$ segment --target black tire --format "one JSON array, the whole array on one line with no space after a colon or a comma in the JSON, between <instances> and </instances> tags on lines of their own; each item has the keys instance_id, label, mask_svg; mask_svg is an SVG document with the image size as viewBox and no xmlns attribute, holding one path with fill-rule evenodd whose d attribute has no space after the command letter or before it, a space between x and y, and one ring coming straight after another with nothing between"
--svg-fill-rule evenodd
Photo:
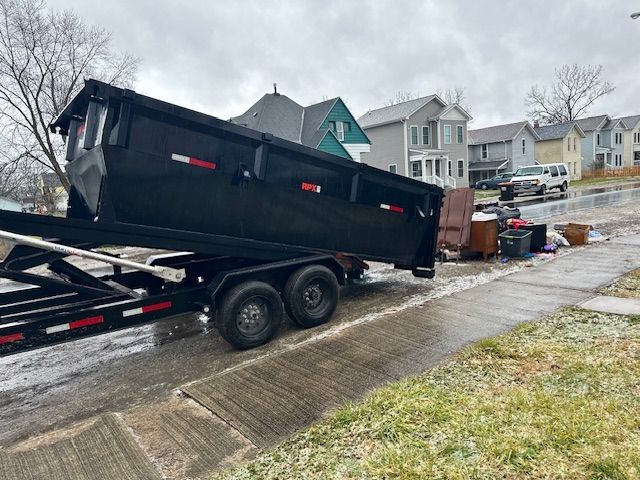
<instances>
[{"instance_id":1,"label":"black tire","mask_svg":"<svg viewBox=\"0 0 640 480\"><path fill-rule=\"evenodd\" d=\"M283 294L284 303L286 312L297 325L303 328L311 328L326 323L330 318L336 309L339 297L339 285L334 273L329 269L321 265L310 265L301 268L293 273L286 282Z\"/></svg>"},{"instance_id":2,"label":"black tire","mask_svg":"<svg viewBox=\"0 0 640 480\"><path fill-rule=\"evenodd\" d=\"M265 344L276 334L281 324L283 313L282 301L276 290L271 286L265 283L257 281L248 281L229 290L223 297L219 308L217 325L222 337L236 348L244 350Z\"/></svg>"},{"instance_id":3,"label":"black tire","mask_svg":"<svg viewBox=\"0 0 640 480\"><path fill-rule=\"evenodd\" d=\"M537 191L538 195L542 196L546 194L546 185L543 184L540 188L538 192Z\"/></svg>"},{"instance_id":4,"label":"black tire","mask_svg":"<svg viewBox=\"0 0 640 480\"><path fill-rule=\"evenodd\" d=\"M482 183L480 188L483 190L487 190L488 189L488 185L486 183Z\"/></svg>"},{"instance_id":5,"label":"black tire","mask_svg":"<svg viewBox=\"0 0 640 480\"><path fill-rule=\"evenodd\" d=\"M561 186L560 187L560 191L562 192L566 192L568 187L567 182L563 182Z\"/></svg>"}]
</instances>

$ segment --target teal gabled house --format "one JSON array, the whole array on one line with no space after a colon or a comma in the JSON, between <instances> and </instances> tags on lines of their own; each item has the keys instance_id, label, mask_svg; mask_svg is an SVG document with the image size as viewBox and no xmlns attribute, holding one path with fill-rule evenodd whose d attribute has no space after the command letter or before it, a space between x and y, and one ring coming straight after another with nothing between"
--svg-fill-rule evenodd
<instances>
[{"instance_id":1,"label":"teal gabled house","mask_svg":"<svg viewBox=\"0 0 640 480\"><path fill-rule=\"evenodd\" d=\"M231 122L264 132L269 132L276 136L355 161L361 162L361 153L370 151L370 141L342 100L338 97L318 103L304 107L284 95L275 92L265 95L241 115L231 118Z\"/></svg>"}]
</instances>

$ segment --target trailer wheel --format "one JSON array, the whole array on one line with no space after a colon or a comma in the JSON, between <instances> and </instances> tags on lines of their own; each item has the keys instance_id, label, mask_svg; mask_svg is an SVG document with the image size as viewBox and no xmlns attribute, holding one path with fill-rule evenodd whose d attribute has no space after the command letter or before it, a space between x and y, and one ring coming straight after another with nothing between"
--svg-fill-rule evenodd
<instances>
[{"instance_id":1,"label":"trailer wheel","mask_svg":"<svg viewBox=\"0 0 640 480\"><path fill-rule=\"evenodd\" d=\"M218 327L222 337L235 347L239 349L249 349L267 343L277 332L281 324L283 311L281 299L276 290L266 283L255 281L248 281L233 288L226 293L221 302L219 312Z\"/></svg>"},{"instance_id":2,"label":"trailer wheel","mask_svg":"<svg viewBox=\"0 0 640 480\"><path fill-rule=\"evenodd\" d=\"M339 285L333 272L326 267L319 265L309 265L294 272L287 281L283 293L284 304L287 313L298 326L305 328L311 328L327 322L335 311L339 297Z\"/></svg>"}]
</instances>

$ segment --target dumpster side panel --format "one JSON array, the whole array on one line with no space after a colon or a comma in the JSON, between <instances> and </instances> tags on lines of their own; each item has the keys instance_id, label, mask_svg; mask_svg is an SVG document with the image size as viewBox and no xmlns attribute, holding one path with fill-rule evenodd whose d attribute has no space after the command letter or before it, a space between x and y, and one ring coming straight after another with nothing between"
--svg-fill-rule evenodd
<instances>
[{"instance_id":1,"label":"dumpster side panel","mask_svg":"<svg viewBox=\"0 0 640 480\"><path fill-rule=\"evenodd\" d=\"M99 221L114 221L230 236L298 246L315 250L349 253L373 260L389 261L406 268L433 267L438 222L442 192L440 188L395 175L172 105L91 81L92 95L99 95L106 108L99 109L106 117L98 135L102 144L80 153L67 165L72 184L90 213L96 215ZM59 128L64 128L64 118L82 117L85 106L81 100L74 101L58 122Z\"/></svg>"}]
</instances>

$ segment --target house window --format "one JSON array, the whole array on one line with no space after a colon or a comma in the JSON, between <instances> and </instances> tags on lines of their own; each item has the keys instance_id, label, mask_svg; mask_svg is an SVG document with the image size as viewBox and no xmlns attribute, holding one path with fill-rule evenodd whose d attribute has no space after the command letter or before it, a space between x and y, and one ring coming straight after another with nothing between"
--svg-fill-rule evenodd
<instances>
[{"instance_id":1,"label":"house window","mask_svg":"<svg viewBox=\"0 0 640 480\"><path fill-rule=\"evenodd\" d=\"M389 164L388 167L389 172L392 173L397 174L397 164Z\"/></svg>"},{"instance_id":2,"label":"house window","mask_svg":"<svg viewBox=\"0 0 640 480\"><path fill-rule=\"evenodd\" d=\"M414 178L421 178L422 176L422 161L412 161L411 164L411 176Z\"/></svg>"},{"instance_id":3,"label":"house window","mask_svg":"<svg viewBox=\"0 0 640 480\"><path fill-rule=\"evenodd\" d=\"M444 144L451 144L452 142L452 138L451 125L444 125Z\"/></svg>"},{"instance_id":4,"label":"house window","mask_svg":"<svg viewBox=\"0 0 640 480\"><path fill-rule=\"evenodd\" d=\"M410 127L411 139L411 145L417 145L418 143L418 126L412 126Z\"/></svg>"},{"instance_id":5,"label":"house window","mask_svg":"<svg viewBox=\"0 0 640 480\"><path fill-rule=\"evenodd\" d=\"M464 176L464 161L463 159L459 159L457 162L457 176L460 178Z\"/></svg>"},{"instance_id":6,"label":"house window","mask_svg":"<svg viewBox=\"0 0 640 480\"><path fill-rule=\"evenodd\" d=\"M429 136L429 127L427 126L422 126L422 144L425 145L429 145L430 141Z\"/></svg>"},{"instance_id":7,"label":"house window","mask_svg":"<svg viewBox=\"0 0 640 480\"><path fill-rule=\"evenodd\" d=\"M571 144L571 140L568 136L567 141L567 151L570 151Z\"/></svg>"},{"instance_id":8,"label":"house window","mask_svg":"<svg viewBox=\"0 0 640 480\"><path fill-rule=\"evenodd\" d=\"M334 121L329 121L329 128L335 135L336 129L336 122Z\"/></svg>"},{"instance_id":9,"label":"house window","mask_svg":"<svg viewBox=\"0 0 640 480\"><path fill-rule=\"evenodd\" d=\"M461 124L456 127L457 131L457 142L458 144L462 144L464 143L463 138L463 132L464 128Z\"/></svg>"},{"instance_id":10,"label":"house window","mask_svg":"<svg viewBox=\"0 0 640 480\"><path fill-rule=\"evenodd\" d=\"M448 176L451 177L452 177L452 162L453 161L449 160L447 162L447 168Z\"/></svg>"},{"instance_id":11,"label":"house window","mask_svg":"<svg viewBox=\"0 0 640 480\"><path fill-rule=\"evenodd\" d=\"M344 126L343 122L336 122L336 125L337 137L339 141L344 141Z\"/></svg>"},{"instance_id":12,"label":"house window","mask_svg":"<svg viewBox=\"0 0 640 480\"><path fill-rule=\"evenodd\" d=\"M484 159L488 158L488 144L483 144L481 147L481 158Z\"/></svg>"},{"instance_id":13,"label":"house window","mask_svg":"<svg viewBox=\"0 0 640 480\"><path fill-rule=\"evenodd\" d=\"M437 177L441 177L441 160L437 159L435 161L434 159L435 165L435 174Z\"/></svg>"},{"instance_id":14,"label":"house window","mask_svg":"<svg viewBox=\"0 0 640 480\"><path fill-rule=\"evenodd\" d=\"M573 137L573 150L576 151L576 139L577 141L576 137Z\"/></svg>"},{"instance_id":15,"label":"house window","mask_svg":"<svg viewBox=\"0 0 640 480\"><path fill-rule=\"evenodd\" d=\"M346 132L350 132L351 130L351 122L343 122L344 127L344 131Z\"/></svg>"},{"instance_id":16,"label":"house window","mask_svg":"<svg viewBox=\"0 0 640 480\"><path fill-rule=\"evenodd\" d=\"M600 136L599 132L596 136L596 145L599 146L600 146Z\"/></svg>"},{"instance_id":17,"label":"house window","mask_svg":"<svg viewBox=\"0 0 640 480\"><path fill-rule=\"evenodd\" d=\"M521 146L522 154L525 155L526 153L526 140L527 139L523 138L521 140Z\"/></svg>"}]
</instances>

